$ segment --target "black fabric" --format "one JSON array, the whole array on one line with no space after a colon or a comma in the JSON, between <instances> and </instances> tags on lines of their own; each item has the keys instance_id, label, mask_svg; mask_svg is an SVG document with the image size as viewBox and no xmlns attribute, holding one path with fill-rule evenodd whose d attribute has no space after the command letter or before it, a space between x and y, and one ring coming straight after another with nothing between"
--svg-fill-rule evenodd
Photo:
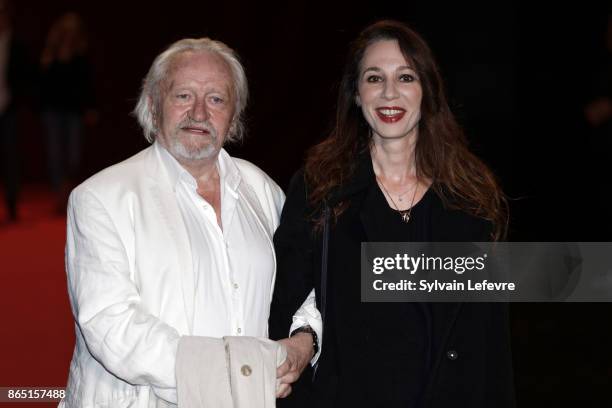
<instances>
[{"instance_id":1,"label":"black fabric","mask_svg":"<svg viewBox=\"0 0 612 408\"><path fill-rule=\"evenodd\" d=\"M472 217L460 211L445 209L437 194L430 189L413 209L411 223L403 224L393 219L397 214L390 210L376 183L369 156L361 158L354 178L330 197L330 205L343 201L351 203L330 230L327 301L321 355L316 375L311 383L311 374L306 371L295 385L291 397L277 402L279 407L330 407L339 406L372 407L511 407L515 405L514 398L508 324L507 304L476 304L434 303L430 304L364 303L360 301L359 251L361 241L488 241L491 228L486 221ZM321 234L313 231L311 219L318 209L309 207L302 173L298 172L292 180L279 227L274 237L278 266L270 319L270 334L273 339L286 338L291 322L291 318L314 285L317 299L321 298L320 287ZM454 352L457 359L448 359L449 352Z\"/></svg>"}]
</instances>

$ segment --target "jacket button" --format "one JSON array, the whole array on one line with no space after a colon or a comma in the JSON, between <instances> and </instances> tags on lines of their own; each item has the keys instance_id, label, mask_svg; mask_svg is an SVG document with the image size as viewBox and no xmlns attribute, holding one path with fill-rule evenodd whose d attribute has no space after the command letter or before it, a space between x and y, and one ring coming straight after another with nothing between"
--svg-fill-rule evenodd
<instances>
[{"instance_id":1,"label":"jacket button","mask_svg":"<svg viewBox=\"0 0 612 408\"><path fill-rule=\"evenodd\" d=\"M446 354L447 358L452 361L457 360L458 356L458 354L456 350L448 350Z\"/></svg>"},{"instance_id":2,"label":"jacket button","mask_svg":"<svg viewBox=\"0 0 612 408\"><path fill-rule=\"evenodd\" d=\"M241 368L241 373L245 376L250 376L252 372L252 370L250 366L248 365L243 365Z\"/></svg>"}]
</instances>

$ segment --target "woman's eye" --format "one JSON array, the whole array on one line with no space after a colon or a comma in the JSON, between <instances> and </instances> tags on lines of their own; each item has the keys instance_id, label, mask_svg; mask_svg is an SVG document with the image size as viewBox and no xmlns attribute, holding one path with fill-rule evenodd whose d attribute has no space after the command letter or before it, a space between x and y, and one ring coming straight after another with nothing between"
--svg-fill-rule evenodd
<instances>
[{"instance_id":1,"label":"woman's eye","mask_svg":"<svg viewBox=\"0 0 612 408\"><path fill-rule=\"evenodd\" d=\"M412 82L416 79L413 75L409 74L403 74L398 78L403 82Z\"/></svg>"},{"instance_id":2,"label":"woman's eye","mask_svg":"<svg viewBox=\"0 0 612 408\"><path fill-rule=\"evenodd\" d=\"M368 82L370 83L374 83L381 82L383 78L377 75L371 75L366 78L367 83Z\"/></svg>"}]
</instances>

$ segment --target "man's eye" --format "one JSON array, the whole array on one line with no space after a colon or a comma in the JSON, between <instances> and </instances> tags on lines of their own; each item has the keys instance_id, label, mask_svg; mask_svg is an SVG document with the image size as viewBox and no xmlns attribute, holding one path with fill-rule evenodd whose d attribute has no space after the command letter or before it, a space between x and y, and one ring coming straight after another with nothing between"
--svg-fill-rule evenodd
<instances>
[{"instance_id":1,"label":"man's eye","mask_svg":"<svg viewBox=\"0 0 612 408\"><path fill-rule=\"evenodd\" d=\"M178 94L177 93L176 98L180 100L185 100L189 99L190 95L186 93L180 93L182 94Z\"/></svg>"},{"instance_id":2,"label":"man's eye","mask_svg":"<svg viewBox=\"0 0 612 408\"><path fill-rule=\"evenodd\" d=\"M366 78L366 80L367 82L372 83L381 82L383 78L377 75L371 75Z\"/></svg>"},{"instance_id":3,"label":"man's eye","mask_svg":"<svg viewBox=\"0 0 612 408\"><path fill-rule=\"evenodd\" d=\"M412 82L416 80L416 79L413 75L409 74L401 74L399 78L401 82Z\"/></svg>"},{"instance_id":4,"label":"man's eye","mask_svg":"<svg viewBox=\"0 0 612 408\"><path fill-rule=\"evenodd\" d=\"M220 97L216 96L212 96L211 99L212 102L216 104L220 104L224 102L224 99Z\"/></svg>"}]
</instances>

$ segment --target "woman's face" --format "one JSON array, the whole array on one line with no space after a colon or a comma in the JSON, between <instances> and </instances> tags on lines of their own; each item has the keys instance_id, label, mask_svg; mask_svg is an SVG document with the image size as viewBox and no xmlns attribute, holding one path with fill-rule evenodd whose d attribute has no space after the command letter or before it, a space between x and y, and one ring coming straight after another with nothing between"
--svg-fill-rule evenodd
<instances>
[{"instance_id":1,"label":"woman's face","mask_svg":"<svg viewBox=\"0 0 612 408\"><path fill-rule=\"evenodd\" d=\"M368 46L362 58L358 80L358 94L355 101L361 107L363 114L371 129L374 137L386 139L402 138L411 135L416 136L420 117L420 109L422 97L422 90L420 82L415 71L404 57L396 40L380 40Z\"/></svg>"}]
</instances>

